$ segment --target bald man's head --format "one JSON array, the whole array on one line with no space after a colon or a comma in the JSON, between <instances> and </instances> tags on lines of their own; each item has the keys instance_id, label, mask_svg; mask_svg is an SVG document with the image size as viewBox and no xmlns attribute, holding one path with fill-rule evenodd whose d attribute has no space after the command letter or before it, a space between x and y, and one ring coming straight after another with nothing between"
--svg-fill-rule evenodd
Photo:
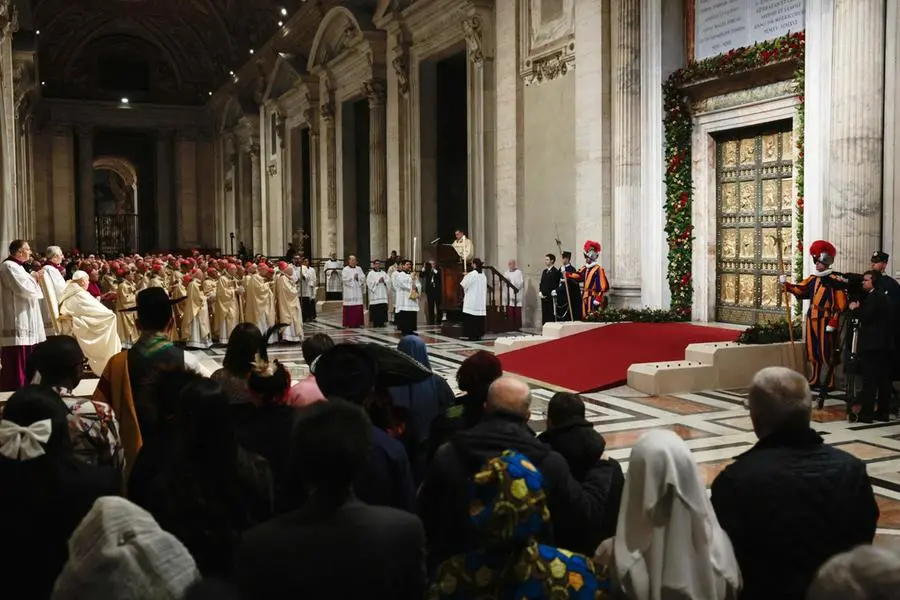
<instances>
[{"instance_id":1,"label":"bald man's head","mask_svg":"<svg viewBox=\"0 0 900 600\"><path fill-rule=\"evenodd\" d=\"M527 384L519 379L511 376L502 376L493 382L489 388L485 408L488 413L502 412L519 416L528 421L530 417L531 391Z\"/></svg>"}]
</instances>

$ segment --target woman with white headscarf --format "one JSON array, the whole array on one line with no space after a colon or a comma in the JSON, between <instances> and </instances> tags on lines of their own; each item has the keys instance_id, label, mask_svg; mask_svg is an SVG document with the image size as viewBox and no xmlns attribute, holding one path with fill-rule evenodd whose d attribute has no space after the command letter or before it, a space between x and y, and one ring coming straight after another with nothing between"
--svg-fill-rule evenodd
<instances>
[{"instance_id":1,"label":"woman with white headscarf","mask_svg":"<svg viewBox=\"0 0 900 600\"><path fill-rule=\"evenodd\" d=\"M681 438L668 430L655 430L643 435L632 450L620 509L616 537L602 544L594 560L608 563L616 586L630 600L730 600L738 597L741 586L740 570L730 541L718 522L690 450ZM609 558L610 544L613 552Z\"/></svg>"},{"instance_id":2,"label":"woman with white headscarf","mask_svg":"<svg viewBox=\"0 0 900 600\"><path fill-rule=\"evenodd\" d=\"M87 273L79 270L74 273L59 299L60 324L62 333L76 338L85 356L92 371L99 377L102 373L107 363L111 357L121 351L121 342L118 336L116 315L88 292L89 278Z\"/></svg>"}]
</instances>

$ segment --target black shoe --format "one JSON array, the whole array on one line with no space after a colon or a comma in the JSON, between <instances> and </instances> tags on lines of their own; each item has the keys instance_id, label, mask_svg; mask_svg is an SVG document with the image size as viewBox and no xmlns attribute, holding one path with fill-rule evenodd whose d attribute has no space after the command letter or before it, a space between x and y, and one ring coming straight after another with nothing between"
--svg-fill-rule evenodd
<instances>
[{"instance_id":1,"label":"black shoe","mask_svg":"<svg viewBox=\"0 0 900 600\"><path fill-rule=\"evenodd\" d=\"M884 422L890 422L890 415L886 413L879 412L875 415L874 419L875 421Z\"/></svg>"},{"instance_id":2,"label":"black shoe","mask_svg":"<svg viewBox=\"0 0 900 600\"><path fill-rule=\"evenodd\" d=\"M873 423L873 419L871 415L864 415L860 414L858 418L858 422L862 423L869 424Z\"/></svg>"}]
</instances>

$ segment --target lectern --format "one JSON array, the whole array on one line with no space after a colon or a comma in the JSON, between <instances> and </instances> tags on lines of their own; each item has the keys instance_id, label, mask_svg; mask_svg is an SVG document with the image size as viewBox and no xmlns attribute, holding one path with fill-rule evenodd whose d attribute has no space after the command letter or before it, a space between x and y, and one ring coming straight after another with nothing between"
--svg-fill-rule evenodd
<instances>
[{"instance_id":1,"label":"lectern","mask_svg":"<svg viewBox=\"0 0 900 600\"><path fill-rule=\"evenodd\" d=\"M442 294L440 305L442 311L449 313L461 310L463 301L463 292L460 284L463 277L465 275L461 259L451 244L438 244L434 246L435 262L441 273Z\"/></svg>"}]
</instances>

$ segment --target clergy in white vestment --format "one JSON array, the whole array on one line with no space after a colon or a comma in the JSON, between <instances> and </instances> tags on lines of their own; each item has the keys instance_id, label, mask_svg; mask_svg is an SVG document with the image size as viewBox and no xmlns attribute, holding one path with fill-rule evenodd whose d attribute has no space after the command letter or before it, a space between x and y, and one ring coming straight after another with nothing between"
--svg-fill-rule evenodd
<instances>
[{"instance_id":1,"label":"clergy in white vestment","mask_svg":"<svg viewBox=\"0 0 900 600\"><path fill-rule=\"evenodd\" d=\"M400 262L398 269L392 275L392 286L394 293L395 324L398 330L405 335L415 333L417 326L419 304L417 298L412 298L412 290L416 289L416 296L421 290L421 283L411 275L412 261L405 259Z\"/></svg>"},{"instance_id":2,"label":"clergy in white vestment","mask_svg":"<svg viewBox=\"0 0 900 600\"><path fill-rule=\"evenodd\" d=\"M299 269L294 270L299 271L300 279L298 286L301 292L301 301L302 317L305 322L316 321L317 313L316 303L317 275L316 270L310 267L308 258L304 257L301 261L301 265Z\"/></svg>"},{"instance_id":3,"label":"clergy in white vestment","mask_svg":"<svg viewBox=\"0 0 900 600\"><path fill-rule=\"evenodd\" d=\"M34 346L46 340L45 330L40 306L43 296L38 279L43 276L40 271L29 274L23 265L31 260L32 253L29 244L23 240L14 240L9 246L9 257L0 264L0 347L0 391L14 391L24 386L26 382L26 362Z\"/></svg>"},{"instance_id":4,"label":"clergy in white vestment","mask_svg":"<svg viewBox=\"0 0 900 600\"><path fill-rule=\"evenodd\" d=\"M210 318L207 298L202 289L200 272L195 272L186 284L187 300L183 304L183 309L181 333L186 339L186 347L196 349L206 349L212 347Z\"/></svg>"},{"instance_id":5,"label":"clergy in white vestment","mask_svg":"<svg viewBox=\"0 0 900 600\"><path fill-rule=\"evenodd\" d=\"M275 275L274 292L276 303L277 323L288 325L280 331L282 341L293 342L303 342L303 323L300 302L297 289L293 281L293 267L285 262L281 262Z\"/></svg>"},{"instance_id":6,"label":"clergy in white vestment","mask_svg":"<svg viewBox=\"0 0 900 600\"><path fill-rule=\"evenodd\" d=\"M389 279L387 274L382 268L380 260L374 260L372 266L366 278L366 285L368 289L368 305L370 322L373 327L384 327L387 320L387 310L389 294Z\"/></svg>"},{"instance_id":7,"label":"clergy in white vestment","mask_svg":"<svg viewBox=\"0 0 900 600\"><path fill-rule=\"evenodd\" d=\"M66 285L66 282L60 266L64 256L60 247L56 246L51 246L47 248L46 255L49 264L42 270L43 284L47 290L52 288L52 295L48 293L51 298L45 298L45 301L40 303L45 330L49 335L53 335L55 332L52 315L48 306L48 302L53 301L58 302Z\"/></svg>"},{"instance_id":8,"label":"clergy in white vestment","mask_svg":"<svg viewBox=\"0 0 900 600\"><path fill-rule=\"evenodd\" d=\"M348 259L348 265L342 269L341 276L343 287L343 312L342 323L344 327L357 328L364 326L364 292L366 284L366 276L362 268L358 266L356 256L350 255Z\"/></svg>"},{"instance_id":9,"label":"clergy in white vestment","mask_svg":"<svg viewBox=\"0 0 900 600\"><path fill-rule=\"evenodd\" d=\"M478 340L483 337L485 330L487 287L486 277L483 272L483 262L476 257L472 262L472 269L463 278L460 284L464 291L463 312L463 336L470 340Z\"/></svg>"},{"instance_id":10,"label":"clergy in white vestment","mask_svg":"<svg viewBox=\"0 0 900 600\"><path fill-rule=\"evenodd\" d=\"M332 253L330 259L324 263L324 271L323 275L325 279L326 287L326 300L340 300L343 287L342 282L342 270L343 266L342 261L338 260L335 253Z\"/></svg>"},{"instance_id":11,"label":"clergy in white vestment","mask_svg":"<svg viewBox=\"0 0 900 600\"><path fill-rule=\"evenodd\" d=\"M512 285L514 289L512 289L504 283L502 287L502 294L508 317L516 329L520 329L522 324L522 311L524 291L524 276L522 271L518 268L515 258L508 261L508 269L503 275Z\"/></svg>"},{"instance_id":12,"label":"clergy in white vestment","mask_svg":"<svg viewBox=\"0 0 900 600\"><path fill-rule=\"evenodd\" d=\"M459 256L462 262L466 265L470 264L474 257L474 243L465 234L462 230L455 230L455 238L452 244L453 247Z\"/></svg>"},{"instance_id":13,"label":"clergy in white vestment","mask_svg":"<svg viewBox=\"0 0 900 600\"><path fill-rule=\"evenodd\" d=\"M88 292L89 276L86 272L78 270L74 272L59 299L59 310L61 333L75 338L87 360L91 371L99 377L103 372L109 359L122 350L121 342L118 334L116 314Z\"/></svg>"},{"instance_id":14,"label":"clergy in white vestment","mask_svg":"<svg viewBox=\"0 0 900 600\"><path fill-rule=\"evenodd\" d=\"M402 259L398 254L392 264L387 268L388 282L388 288L389 292L388 299L388 320L393 324L395 316L395 309L394 307L395 295L393 287L393 277L394 273L400 270L400 264L402 263Z\"/></svg>"}]
</instances>

